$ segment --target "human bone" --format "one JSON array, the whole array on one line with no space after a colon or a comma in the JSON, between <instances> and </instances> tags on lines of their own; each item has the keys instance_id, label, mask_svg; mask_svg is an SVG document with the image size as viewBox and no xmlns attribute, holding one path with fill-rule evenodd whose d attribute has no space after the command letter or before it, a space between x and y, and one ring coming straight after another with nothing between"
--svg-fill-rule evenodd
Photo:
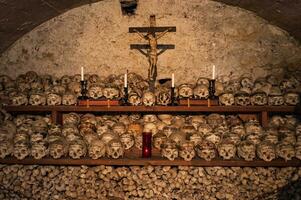
<instances>
[{"instance_id":1,"label":"human bone","mask_svg":"<svg viewBox=\"0 0 301 200\"><path fill-rule=\"evenodd\" d=\"M65 124L69 124L78 125L80 121L80 117L79 114L78 114L74 112L70 112L72 113L68 113L64 115L63 116L63 122L64 126Z\"/></svg>"},{"instance_id":2,"label":"human bone","mask_svg":"<svg viewBox=\"0 0 301 200\"><path fill-rule=\"evenodd\" d=\"M81 95L81 86L79 82L78 82L73 81L69 83L67 87L68 91L69 91L77 97Z\"/></svg>"},{"instance_id":3,"label":"human bone","mask_svg":"<svg viewBox=\"0 0 301 200\"><path fill-rule=\"evenodd\" d=\"M87 147L84 141L79 139L78 140L74 140L70 142L69 147L69 156L74 159L78 159L86 155L87 151Z\"/></svg>"},{"instance_id":4,"label":"human bone","mask_svg":"<svg viewBox=\"0 0 301 200\"><path fill-rule=\"evenodd\" d=\"M55 93L61 95L63 95L66 91L66 87L63 85L53 85L52 88L51 86L47 92L50 93Z\"/></svg>"},{"instance_id":5,"label":"human bone","mask_svg":"<svg viewBox=\"0 0 301 200\"><path fill-rule=\"evenodd\" d=\"M268 97L266 93L261 90L260 90L253 92L253 93L251 97L251 104L253 105L257 105L262 106L267 104L268 102Z\"/></svg>"},{"instance_id":6,"label":"human bone","mask_svg":"<svg viewBox=\"0 0 301 200\"><path fill-rule=\"evenodd\" d=\"M123 145L125 150L127 150L133 147L135 142L135 139L133 135L129 133L125 133L121 135L120 136L120 140Z\"/></svg>"},{"instance_id":7,"label":"human bone","mask_svg":"<svg viewBox=\"0 0 301 200\"><path fill-rule=\"evenodd\" d=\"M88 154L90 158L94 159L98 159L105 156L106 154L106 146L104 142L98 139L94 140L93 140L88 147Z\"/></svg>"},{"instance_id":8,"label":"human bone","mask_svg":"<svg viewBox=\"0 0 301 200\"><path fill-rule=\"evenodd\" d=\"M236 153L236 147L233 142L231 142L228 140L224 140L218 145L218 149L219 157L220 155L223 159L227 160L235 157Z\"/></svg>"},{"instance_id":9,"label":"human bone","mask_svg":"<svg viewBox=\"0 0 301 200\"><path fill-rule=\"evenodd\" d=\"M296 143L295 150L295 157L299 159L300 161L301 159L301 139L300 141Z\"/></svg>"},{"instance_id":10,"label":"human bone","mask_svg":"<svg viewBox=\"0 0 301 200\"><path fill-rule=\"evenodd\" d=\"M270 90L270 92L268 98L268 105L275 106L279 106L284 104L284 98L282 93L279 87L277 86L272 86Z\"/></svg>"},{"instance_id":11,"label":"human bone","mask_svg":"<svg viewBox=\"0 0 301 200\"><path fill-rule=\"evenodd\" d=\"M100 99L103 95L103 88L99 85L93 85L89 87L88 92L88 97L92 98L93 99Z\"/></svg>"},{"instance_id":12,"label":"human bone","mask_svg":"<svg viewBox=\"0 0 301 200\"><path fill-rule=\"evenodd\" d=\"M237 92L234 97L235 101L235 104L239 106L247 106L251 104L251 100L250 95L246 92L241 90Z\"/></svg>"},{"instance_id":13,"label":"human bone","mask_svg":"<svg viewBox=\"0 0 301 200\"><path fill-rule=\"evenodd\" d=\"M212 143L208 141L203 141L199 143L195 146L195 148L196 152L199 157L205 159L207 161L209 161L215 158L217 154L215 147L216 146Z\"/></svg>"},{"instance_id":14,"label":"human bone","mask_svg":"<svg viewBox=\"0 0 301 200\"><path fill-rule=\"evenodd\" d=\"M231 131L231 133L233 133L237 135L241 138L245 136L246 136L246 132L244 126L242 125L234 125L236 126L232 126Z\"/></svg>"},{"instance_id":15,"label":"human bone","mask_svg":"<svg viewBox=\"0 0 301 200\"><path fill-rule=\"evenodd\" d=\"M190 134L187 136L188 140L194 143L194 145L196 145L203 140L203 137L197 132L193 132L195 133Z\"/></svg>"},{"instance_id":16,"label":"human bone","mask_svg":"<svg viewBox=\"0 0 301 200\"><path fill-rule=\"evenodd\" d=\"M46 98L47 98L47 105L54 105L52 106L57 105L61 105L62 101L62 97L60 95L53 93L49 93Z\"/></svg>"},{"instance_id":17,"label":"human bone","mask_svg":"<svg viewBox=\"0 0 301 200\"><path fill-rule=\"evenodd\" d=\"M178 94L180 98L192 98L193 96L193 85L189 84L183 84L179 86L178 89Z\"/></svg>"},{"instance_id":18,"label":"human bone","mask_svg":"<svg viewBox=\"0 0 301 200\"><path fill-rule=\"evenodd\" d=\"M259 143L257 147L257 154L259 158L265 161L269 162L276 158L276 150L275 146L271 143L267 141L266 141Z\"/></svg>"},{"instance_id":19,"label":"human bone","mask_svg":"<svg viewBox=\"0 0 301 200\"><path fill-rule=\"evenodd\" d=\"M40 159L48 155L48 149L46 145L47 144L41 143L35 143L31 145L31 156L35 159Z\"/></svg>"},{"instance_id":20,"label":"human bone","mask_svg":"<svg viewBox=\"0 0 301 200\"><path fill-rule=\"evenodd\" d=\"M124 148L121 142L119 141L121 140L114 139L110 141L107 146L106 150L108 157L110 157L116 159L120 157L123 157L124 153Z\"/></svg>"},{"instance_id":21,"label":"human bone","mask_svg":"<svg viewBox=\"0 0 301 200\"><path fill-rule=\"evenodd\" d=\"M241 142L241 138L240 135L236 134L237 133L227 132L229 133L224 133L223 135L223 139L224 139L228 140L232 142L236 145L237 145Z\"/></svg>"},{"instance_id":22,"label":"human bone","mask_svg":"<svg viewBox=\"0 0 301 200\"><path fill-rule=\"evenodd\" d=\"M246 141L241 142L238 146L237 151L238 156L242 158L247 161L252 161L256 156L256 148L255 144L254 144L251 142L246 140Z\"/></svg>"},{"instance_id":23,"label":"human bone","mask_svg":"<svg viewBox=\"0 0 301 200\"><path fill-rule=\"evenodd\" d=\"M145 123L143 128L143 132L149 132L153 134L151 135L153 135L157 134L158 130L156 124L151 122L147 123Z\"/></svg>"},{"instance_id":24,"label":"human bone","mask_svg":"<svg viewBox=\"0 0 301 200\"><path fill-rule=\"evenodd\" d=\"M205 140L210 142L216 145L217 145L221 142L222 138L221 134L217 132L210 132L206 134L202 137L205 139Z\"/></svg>"},{"instance_id":25,"label":"human bone","mask_svg":"<svg viewBox=\"0 0 301 200\"><path fill-rule=\"evenodd\" d=\"M57 159L61 158L62 156L66 156L68 153L68 148L69 148L66 142L64 142L64 140L65 139L57 137L59 138L58 139L53 141L50 143L49 144L49 154L52 158Z\"/></svg>"},{"instance_id":26,"label":"human bone","mask_svg":"<svg viewBox=\"0 0 301 200\"><path fill-rule=\"evenodd\" d=\"M65 105L76 105L77 103L77 97L74 93L70 92L66 92L68 93L64 93L62 96L62 104Z\"/></svg>"},{"instance_id":27,"label":"human bone","mask_svg":"<svg viewBox=\"0 0 301 200\"><path fill-rule=\"evenodd\" d=\"M143 105L148 106L154 106L156 102L156 97L154 93L150 91L147 91L143 93L142 97L142 101Z\"/></svg>"},{"instance_id":28,"label":"human bone","mask_svg":"<svg viewBox=\"0 0 301 200\"><path fill-rule=\"evenodd\" d=\"M30 153L29 144L26 142L18 142L16 143L15 141L13 153L14 157L15 157L19 160L21 160L28 156Z\"/></svg>"},{"instance_id":29,"label":"human bone","mask_svg":"<svg viewBox=\"0 0 301 200\"><path fill-rule=\"evenodd\" d=\"M105 87L103 90L103 96L107 99L118 99L120 97L120 93L118 88L116 87Z\"/></svg>"},{"instance_id":30,"label":"human bone","mask_svg":"<svg viewBox=\"0 0 301 200\"><path fill-rule=\"evenodd\" d=\"M235 101L235 97L234 97L233 93L222 93L219 97L219 102L221 105L228 106L234 105Z\"/></svg>"},{"instance_id":31,"label":"human bone","mask_svg":"<svg viewBox=\"0 0 301 200\"><path fill-rule=\"evenodd\" d=\"M8 140L3 140L1 141L0 142L0 158L2 158L2 159L6 157L7 156L11 155L13 152L13 142Z\"/></svg>"},{"instance_id":32,"label":"human bone","mask_svg":"<svg viewBox=\"0 0 301 200\"><path fill-rule=\"evenodd\" d=\"M112 132L107 132L102 134L100 139L106 144L107 144L112 140L114 139L115 140L119 138L119 137L116 133Z\"/></svg>"},{"instance_id":33,"label":"human bone","mask_svg":"<svg viewBox=\"0 0 301 200\"><path fill-rule=\"evenodd\" d=\"M171 126L165 126L163 129L163 133L167 136L165 137L170 137L170 136L178 131L179 130L175 127L170 125Z\"/></svg>"},{"instance_id":34,"label":"human bone","mask_svg":"<svg viewBox=\"0 0 301 200\"><path fill-rule=\"evenodd\" d=\"M117 123L113 125L112 130L114 132L120 136L124 134L125 132L126 134L127 129L126 131L126 127L125 124L121 123L122 122L117 122Z\"/></svg>"},{"instance_id":35,"label":"human bone","mask_svg":"<svg viewBox=\"0 0 301 200\"><path fill-rule=\"evenodd\" d=\"M143 122L146 123L152 123L156 122L158 118L157 117L156 115L152 114L145 114L147 115L143 115Z\"/></svg>"},{"instance_id":36,"label":"human bone","mask_svg":"<svg viewBox=\"0 0 301 200\"><path fill-rule=\"evenodd\" d=\"M134 137L138 135L141 135L143 130L143 126L141 124L137 123L133 123L129 125L127 131L132 134L134 135Z\"/></svg>"},{"instance_id":37,"label":"human bone","mask_svg":"<svg viewBox=\"0 0 301 200\"><path fill-rule=\"evenodd\" d=\"M285 104L288 105L294 106L300 103L300 98L298 93L294 92L286 92L284 96Z\"/></svg>"},{"instance_id":38,"label":"human bone","mask_svg":"<svg viewBox=\"0 0 301 200\"><path fill-rule=\"evenodd\" d=\"M226 123L225 118L225 116L220 114L214 113L210 114L207 117L207 123L213 128L217 127L218 125Z\"/></svg>"},{"instance_id":39,"label":"human bone","mask_svg":"<svg viewBox=\"0 0 301 200\"><path fill-rule=\"evenodd\" d=\"M279 142L278 131L278 130L274 128L270 128L266 130L266 133L263 138L263 141L267 141L273 144L277 144Z\"/></svg>"},{"instance_id":40,"label":"human bone","mask_svg":"<svg viewBox=\"0 0 301 200\"><path fill-rule=\"evenodd\" d=\"M176 145L176 144L177 143L172 140L168 140L166 141L162 144L161 153L162 156L170 160L173 160L178 157L179 154L178 149Z\"/></svg>"},{"instance_id":41,"label":"human bone","mask_svg":"<svg viewBox=\"0 0 301 200\"><path fill-rule=\"evenodd\" d=\"M30 95L29 100L29 104L32 105L46 105L46 99L45 95L41 94L37 94L39 93Z\"/></svg>"},{"instance_id":42,"label":"human bone","mask_svg":"<svg viewBox=\"0 0 301 200\"><path fill-rule=\"evenodd\" d=\"M208 78L203 77L199 77L197 80L196 85L206 85L208 87L209 86L209 82Z\"/></svg>"},{"instance_id":43,"label":"human bone","mask_svg":"<svg viewBox=\"0 0 301 200\"><path fill-rule=\"evenodd\" d=\"M185 141L187 142L183 142L180 146L179 151L179 156L185 160L186 161L191 161L195 156L194 143L189 141Z\"/></svg>"},{"instance_id":44,"label":"human bone","mask_svg":"<svg viewBox=\"0 0 301 200\"><path fill-rule=\"evenodd\" d=\"M209 93L208 86L203 84L198 84L200 85L196 85L193 89L193 97L197 99L208 99L209 95Z\"/></svg>"},{"instance_id":45,"label":"human bone","mask_svg":"<svg viewBox=\"0 0 301 200\"><path fill-rule=\"evenodd\" d=\"M251 134L255 134L261 136L263 134L263 130L261 126L260 125L258 120L254 119L255 120L250 120L245 123L245 127L246 133L247 135Z\"/></svg>"},{"instance_id":46,"label":"human bone","mask_svg":"<svg viewBox=\"0 0 301 200\"><path fill-rule=\"evenodd\" d=\"M163 90L162 88L162 90L156 93L156 102L158 105L162 105L166 106L171 103L171 95L170 90L166 89Z\"/></svg>"},{"instance_id":47,"label":"human bone","mask_svg":"<svg viewBox=\"0 0 301 200\"><path fill-rule=\"evenodd\" d=\"M213 132L213 130L209 124L201 124L198 129L198 133L202 136L204 136L208 134Z\"/></svg>"},{"instance_id":48,"label":"human bone","mask_svg":"<svg viewBox=\"0 0 301 200\"><path fill-rule=\"evenodd\" d=\"M26 95L22 93L19 93L17 94L13 96L12 96L11 100L11 104L17 106L24 105L28 105L28 100L27 95Z\"/></svg>"},{"instance_id":49,"label":"human bone","mask_svg":"<svg viewBox=\"0 0 301 200\"><path fill-rule=\"evenodd\" d=\"M281 143L277 144L276 149L277 156L281 157L281 158L285 159L285 161L291 160L295 155L295 150L293 145L289 143L283 142L279 142Z\"/></svg>"},{"instance_id":50,"label":"human bone","mask_svg":"<svg viewBox=\"0 0 301 200\"><path fill-rule=\"evenodd\" d=\"M162 132L158 132L153 138L153 146L158 149L160 150L161 149L161 145L167 140L167 136Z\"/></svg>"},{"instance_id":51,"label":"human bone","mask_svg":"<svg viewBox=\"0 0 301 200\"><path fill-rule=\"evenodd\" d=\"M194 130L198 130L198 127L202 124L203 124L207 123L206 119L204 115L193 115L195 116L191 116L191 118L189 120L190 124L196 129Z\"/></svg>"},{"instance_id":52,"label":"human bone","mask_svg":"<svg viewBox=\"0 0 301 200\"><path fill-rule=\"evenodd\" d=\"M185 142L186 138L186 134L185 133L181 131L177 131L177 132L172 133L169 137L170 140L174 141L177 145L181 145L181 143Z\"/></svg>"},{"instance_id":53,"label":"human bone","mask_svg":"<svg viewBox=\"0 0 301 200\"><path fill-rule=\"evenodd\" d=\"M247 88L252 89L254 85L254 83L251 77L247 76L244 76L240 78L240 83L242 88Z\"/></svg>"},{"instance_id":54,"label":"human bone","mask_svg":"<svg viewBox=\"0 0 301 200\"><path fill-rule=\"evenodd\" d=\"M161 121L168 125L171 125L172 124L173 116L169 114L159 114L158 117Z\"/></svg>"},{"instance_id":55,"label":"human bone","mask_svg":"<svg viewBox=\"0 0 301 200\"><path fill-rule=\"evenodd\" d=\"M131 105L136 106L141 105L142 103L142 99L140 95L136 92L130 92L129 94L128 101Z\"/></svg>"}]
</instances>

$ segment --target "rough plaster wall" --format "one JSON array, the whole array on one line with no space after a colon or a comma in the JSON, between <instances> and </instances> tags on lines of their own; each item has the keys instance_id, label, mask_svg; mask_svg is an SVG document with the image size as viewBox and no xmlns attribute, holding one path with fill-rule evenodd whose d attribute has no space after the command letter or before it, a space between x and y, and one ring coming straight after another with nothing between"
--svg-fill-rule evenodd
<instances>
[{"instance_id":1,"label":"rough plaster wall","mask_svg":"<svg viewBox=\"0 0 301 200\"><path fill-rule=\"evenodd\" d=\"M138 35L128 33L128 27L133 26L148 26L149 15L156 14L158 26L177 26L177 33L168 33L158 41L162 44L175 44L176 49L168 50L159 56L158 67L158 78L170 77L171 73L175 73L177 83L195 80L200 76L210 77L212 64L216 64L218 76L242 73L252 73L256 76L264 75L268 72L281 72L283 68L291 63L296 63L301 57L301 50L299 44L284 31L274 26L270 25L265 21L252 13L238 8L207 0L191 0L187 1L175 0L140 0L135 16L122 16L119 0L105 0L97 3L76 8L44 23L20 39L0 57L0 70L14 77L29 70L34 70L42 74L48 73L60 76L64 74L72 74L79 73L81 65L85 68L85 72L106 75L113 73L122 74L127 70L137 72L145 76L147 75L148 63L147 59L136 50L130 50L129 45L135 43L146 43Z\"/></svg>"}]
</instances>

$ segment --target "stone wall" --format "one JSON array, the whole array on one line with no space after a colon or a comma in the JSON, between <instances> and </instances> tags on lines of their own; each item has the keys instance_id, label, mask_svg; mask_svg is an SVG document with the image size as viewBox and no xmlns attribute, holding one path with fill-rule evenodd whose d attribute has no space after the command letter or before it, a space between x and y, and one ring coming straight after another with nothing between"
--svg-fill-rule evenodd
<instances>
[{"instance_id":1,"label":"stone wall","mask_svg":"<svg viewBox=\"0 0 301 200\"><path fill-rule=\"evenodd\" d=\"M140 0L135 15L129 16L122 15L119 0L105 0L100 2L76 8L46 22L21 38L5 52L0 56L0 65L1 71L14 77L29 70L34 70L41 74L47 73L57 75L80 73L80 66L84 67L86 73L96 73L100 75L107 75L113 73L121 74L127 70L137 72L145 76L147 75L148 63L147 58L136 50L130 50L130 44L146 42L136 34L127 33L130 26L148 26L149 15L156 14L157 26L177 26L177 33L168 33L158 41L162 44L175 44L176 48L165 52L159 57L158 66L158 78L170 77L171 73L175 73L177 83L195 81L199 76L210 77L212 64L216 64L218 76L242 73L251 73L256 77L270 73L281 72L286 66L294 66L301 58L301 52L300 45L284 31L268 23L252 13L242 9L207 0L192 0L188 1L172 0Z\"/></svg>"}]
</instances>

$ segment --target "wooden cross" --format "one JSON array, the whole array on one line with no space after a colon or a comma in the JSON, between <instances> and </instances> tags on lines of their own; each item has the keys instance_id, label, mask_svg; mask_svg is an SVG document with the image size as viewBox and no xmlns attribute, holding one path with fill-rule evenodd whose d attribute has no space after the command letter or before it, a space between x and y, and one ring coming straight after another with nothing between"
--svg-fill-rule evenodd
<instances>
[{"instance_id":1,"label":"wooden cross","mask_svg":"<svg viewBox=\"0 0 301 200\"><path fill-rule=\"evenodd\" d=\"M149 65L148 76L150 87L151 90L154 90L157 74L157 60L159 55L160 55L168 49L174 49L176 45L168 44L157 44L157 40L167 33L168 32L176 32L176 27L172 26L160 27L156 27L156 20L155 15L151 15L150 18L150 26L148 27L129 27L129 33L136 33L142 38L146 40L148 40L149 44L132 44L130 45L130 49L136 49L141 53L147 57L148 57L149 61ZM160 51L159 52L156 50L160 49Z\"/></svg>"}]
</instances>

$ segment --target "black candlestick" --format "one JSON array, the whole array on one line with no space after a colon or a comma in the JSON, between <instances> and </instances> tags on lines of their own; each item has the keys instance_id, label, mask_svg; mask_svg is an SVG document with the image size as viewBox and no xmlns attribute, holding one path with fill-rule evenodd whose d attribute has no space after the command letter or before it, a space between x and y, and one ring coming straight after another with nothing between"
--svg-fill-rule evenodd
<instances>
[{"instance_id":1,"label":"black candlestick","mask_svg":"<svg viewBox=\"0 0 301 200\"><path fill-rule=\"evenodd\" d=\"M217 96L215 96L215 79L210 79L209 82L209 98L210 100L214 100L217 99Z\"/></svg>"},{"instance_id":2,"label":"black candlestick","mask_svg":"<svg viewBox=\"0 0 301 200\"><path fill-rule=\"evenodd\" d=\"M82 80L80 81L81 87L81 96L77 97L79 98L77 99L84 100L88 99L87 94L88 90L87 89L87 80Z\"/></svg>"},{"instance_id":3,"label":"black candlestick","mask_svg":"<svg viewBox=\"0 0 301 200\"><path fill-rule=\"evenodd\" d=\"M175 87L171 87L171 101L170 105L172 106L176 106L177 105L176 101L175 92Z\"/></svg>"},{"instance_id":4,"label":"black candlestick","mask_svg":"<svg viewBox=\"0 0 301 200\"><path fill-rule=\"evenodd\" d=\"M128 87L124 87L124 97L122 99L122 104L125 105L129 105L128 98Z\"/></svg>"}]
</instances>

